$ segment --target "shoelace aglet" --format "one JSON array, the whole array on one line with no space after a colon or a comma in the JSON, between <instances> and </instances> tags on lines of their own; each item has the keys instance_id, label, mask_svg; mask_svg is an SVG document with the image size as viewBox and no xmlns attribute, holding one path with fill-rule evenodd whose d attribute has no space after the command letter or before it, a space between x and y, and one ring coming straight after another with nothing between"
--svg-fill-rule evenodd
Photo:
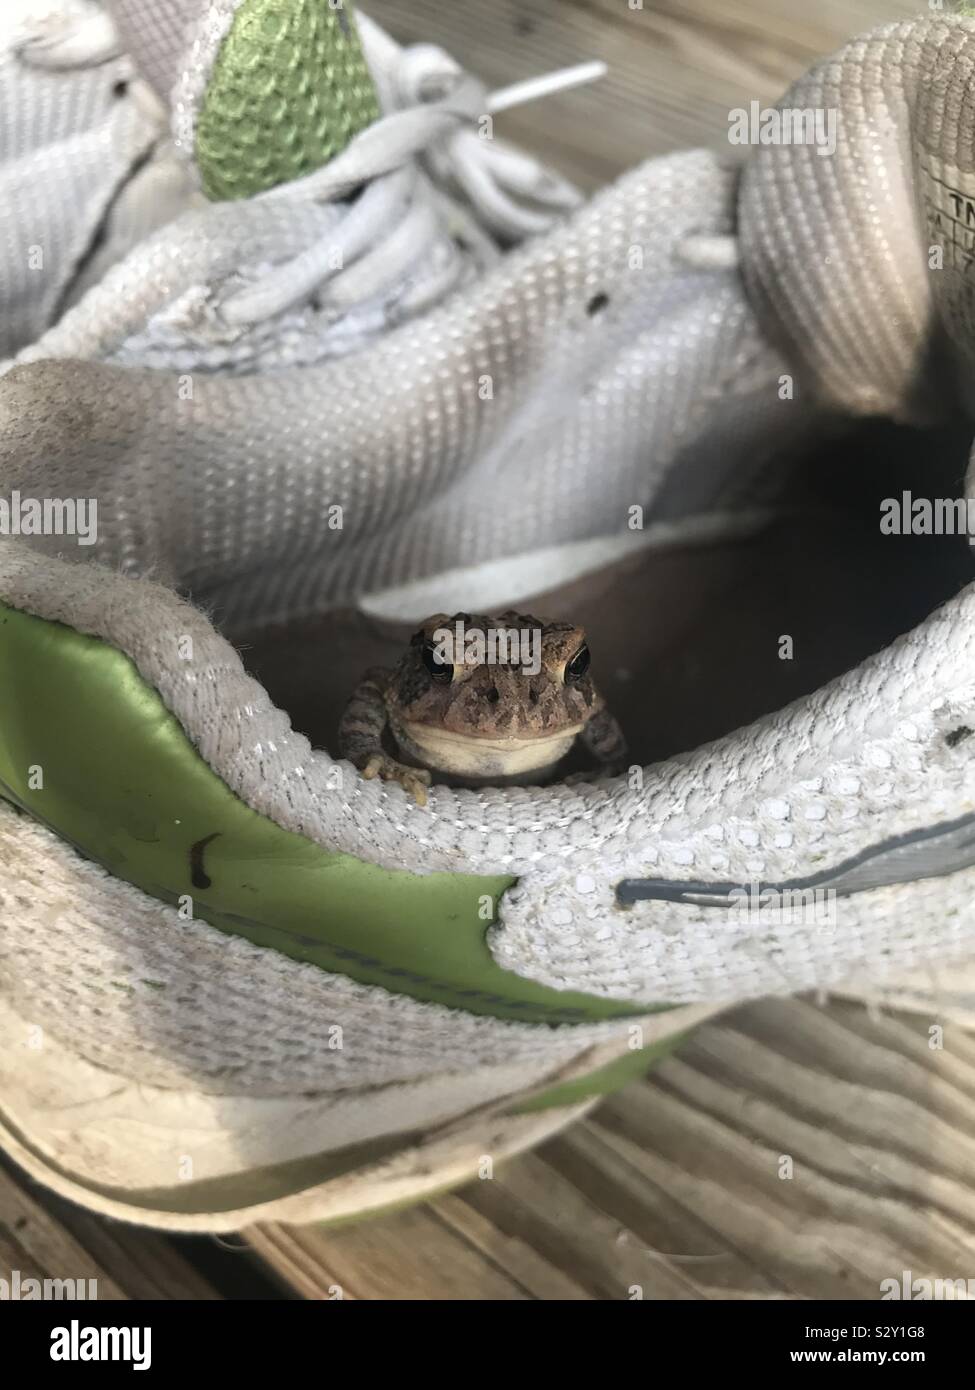
<instances>
[{"instance_id":1,"label":"shoelace aglet","mask_svg":"<svg viewBox=\"0 0 975 1390\"><path fill-rule=\"evenodd\" d=\"M487 101L487 112L493 115L516 106L546 97L558 92L599 80L608 72L608 65L598 59L517 82L490 94Z\"/></svg>"}]
</instances>

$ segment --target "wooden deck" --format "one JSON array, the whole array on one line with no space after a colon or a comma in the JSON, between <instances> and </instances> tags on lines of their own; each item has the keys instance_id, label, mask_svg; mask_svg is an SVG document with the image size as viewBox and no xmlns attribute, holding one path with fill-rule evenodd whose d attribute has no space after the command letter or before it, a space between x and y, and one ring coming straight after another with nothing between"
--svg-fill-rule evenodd
<instances>
[{"instance_id":1,"label":"wooden deck","mask_svg":"<svg viewBox=\"0 0 975 1390\"><path fill-rule=\"evenodd\" d=\"M303 1296L378 1299L547 1299L880 1298L880 1282L910 1269L915 1277L972 1278L975 1264L975 1035L947 1026L943 1051L928 1049L928 1018L893 1014L872 1017L858 1004L770 1001L739 1010L698 1032L674 1058L603 1104L590 1118L486 1180L416 1210L336 1231L261 1226L249 1235L254 1247Z\"/></svg>"},{"instance_id":2,"label":"wooden deck","mask_svg":"<svg viewBox=\"0 0 975 1390\"><path fill-rule=\"evenodd\" d=\"M11 1170L0 1171L0 1270L99 1277L102 1297L278 1297L383 1299L878 1298L880 1281L910 1269L915 1277L975 1278L975 1036L947 1021L942 1050L929 1048L930 1016L870 1012L853 1002L794 1000L751 1004L698 1031L676 1057L601 1106L587 1121L485 1180L421 1208L336 1231L263 1226L248 1233L248 1250L226 1242L172 1240L91 1217L30 1187ZM596 56L611 65L604 83L511 113L498 129L544 155L585 186L593 188L640 159L685 146L722 140L730 107L774 98L810 61L875 23L918 14L917 0L648 0L636 11L624 0L374 0L365 7L399 39L439 42L493 86Z\"/></svg>"}]
</instances>

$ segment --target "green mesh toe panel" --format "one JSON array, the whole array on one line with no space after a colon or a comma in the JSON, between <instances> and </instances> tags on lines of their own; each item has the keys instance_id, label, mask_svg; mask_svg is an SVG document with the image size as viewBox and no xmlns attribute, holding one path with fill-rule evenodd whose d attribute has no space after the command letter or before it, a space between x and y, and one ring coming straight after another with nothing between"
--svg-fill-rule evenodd
<instances>
[{"instance_id":1,"label":"green mesh toe panel","mask_svg":"<svg viewBox=\"0 0 975 1390\"><path fill-rule=\"evenodd\" d=\"M333 8L328 0L244 0L216 59L198 123L196 156L206 194L214 200L241 199L313 172L345 148L353 136L378 118L380 111L349 5Z\"/></svg>"}]
</instances>

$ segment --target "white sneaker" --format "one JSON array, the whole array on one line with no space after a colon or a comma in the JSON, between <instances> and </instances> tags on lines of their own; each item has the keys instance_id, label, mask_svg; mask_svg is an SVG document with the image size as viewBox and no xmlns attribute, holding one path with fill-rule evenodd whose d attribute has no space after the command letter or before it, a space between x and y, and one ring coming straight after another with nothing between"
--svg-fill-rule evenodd
<instances>
[{"instance_id":1,"label":"white sneaker","mask_svg":"<svg viewBox=\"0 0 975 1390\"><path fill-rule=\"evenodd\" d=\"M950 283L926 278L928 243L912 212L912 150L939 161L937 179L965 197L964 142L942 149L936 133L975 127L961 76L975 30L967 20L926 20L881 30L809 76L785 105L833 103L842 115L831 160L802 145L762 147L744 176L706 152L653 161L549 231L501 253L487 231L512 166L488 144L467 156L479 102L413 107L366 127L308 181L195 212L138 247L33 348L1 386L0 497L98 499L97 537L21 536L0 544L1 783L12 808L2 812L2 1142L42 1180L103 1211L173 1228L227 1228L265 1216L322 1220L427 1191L563 1122L693 1023L736 1000L935 970L972 955L975 788L968 738L975 725L974 592L967 588L898 642L786 710L692 752L603 783L469 791L432 787L426 808L311 746L242 665L226 634L253 642L273 627L286 665L302 664L309 618L331 639L311 699L339 703L380 635L337 611L352 602L376 619L510 604L588 574L608 619L629 592L626 629L638 660L645 604L626 584L655 538L752 524L768 503L767 468L861 409L914 419L927 403L924 350L947 320L964 347ZM430 55L396 51L365 26L363 44L380 93L432 71ZM185 140L205 127L209 87L187 85L186 72L227 74L219 57L176 65ZM290 30L273 61L295 81ZM796 178L819 229L787 201ZM862 148L874 149L877 187L863 185ZM355 201L317 202L363 181ZM189 590L221 626L176 596Z\"/></svg>"}]
</instances>

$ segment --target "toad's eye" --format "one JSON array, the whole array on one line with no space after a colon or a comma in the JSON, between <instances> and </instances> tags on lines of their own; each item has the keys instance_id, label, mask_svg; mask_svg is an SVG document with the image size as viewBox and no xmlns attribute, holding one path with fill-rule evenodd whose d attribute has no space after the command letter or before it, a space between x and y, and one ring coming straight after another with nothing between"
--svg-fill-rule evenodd
<instances>
[{"instance_id":1,"label":"toad's eye","mask_svg":"<svg viewBox=\"0 0 975 1390\"><path fill-rule=\"evenodd\" d=\"M583 678L590 667L591 657L588 645L583 645L580 650L567 662L564 673L564 679L566 683L577 682Z\"/></svg>"},{"instance_id":2,"label":"toad's eye","mask_svg":"<svg viewBox=\"0 0 975 1390\"><path fill-rule=\"evenodd\" d=\"M436 646L431 642L427 642L423 648L422 658L425 666L433 679L439 683L447 684L452 681L454 672L452 664L441 662Z\"/></svg>"}]
</instances>

